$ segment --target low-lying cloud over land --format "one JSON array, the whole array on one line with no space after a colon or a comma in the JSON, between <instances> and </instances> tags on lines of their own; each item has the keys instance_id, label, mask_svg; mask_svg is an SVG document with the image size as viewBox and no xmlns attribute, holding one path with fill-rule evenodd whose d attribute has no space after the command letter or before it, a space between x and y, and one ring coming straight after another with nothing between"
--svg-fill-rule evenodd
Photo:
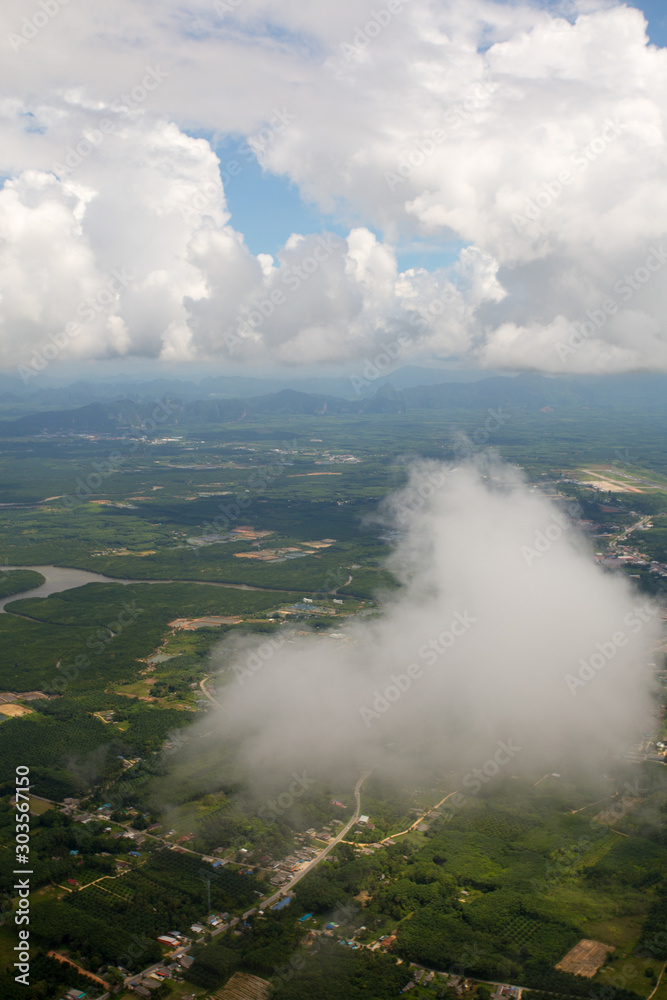
<instances>
[{"instance_id":1,"label":"low-lying cloud over land","mask_svg":"<svg viewBox=\"0 0 667 1000\"><path fill-rule=\"evenodd\" d=\"M2 61L0 247L0 363L8 367L48 359L142 356L173 362L207 358L282 364L347 363L370 356L403 334L402 359L450 358L470 366L591 373L667 368L666 312L667 202L664 184L667 53L649 44L641 11L606 0L576 0L548 5L487 0L416 0L364 10L356 0L326 0L310 10L298 3L166 1L159 7L134 0L76 5L54 0L42 6L7 0L0 15ZM252 163L291 182L336 232L286 232L282 247L250 252L226 195ZM430 269L401 265L400 252L408 247L438 250Z\"/></svg>"},{"instance_id":2,"label":"low-lying cloud over land","mask_svg":"<svg viewBox=\"0 0 667 1000\"><path fill-rule=\"evenodd\" d=\"M237 757L254 786L276 785L294 770L313 776L333 776L353 769L380 768L391 758L390 770L414 775L433 765L464 771L491 759L526 770L551 769L567 761L593 766L621 751L644 730L650 707L650 652L660 629L657 608L633 592L628 582L599 568L565 512L527 485L519 471L488 458L456 469L433 462L413 465L408 486L382 503L382 518L402 532L388 565L402 587L385 601L381 616L339 625L336 636L300 635L286 627L271 638L237 647L223 643L213 659L224 668L219 695L223 707L217 723L221 737L233 743Z\"/></svg>"}]
</instances>

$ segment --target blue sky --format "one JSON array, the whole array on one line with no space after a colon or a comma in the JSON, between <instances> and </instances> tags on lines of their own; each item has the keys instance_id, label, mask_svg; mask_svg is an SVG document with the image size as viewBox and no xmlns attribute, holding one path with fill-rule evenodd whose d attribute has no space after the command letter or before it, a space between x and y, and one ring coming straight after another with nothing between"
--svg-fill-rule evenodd
<instances>
[{"instance_id":1,"label":"blue sky","mask_svg":"<svg viewBox=\"0 0 667 1000\"><path fill-rule=\"evenodd\" d=\"M210 0L184 8L180 0L163 0L159 14L135 0L117 0L111 5L80 5L72 18L58 17L16 52L7 80L0 173L12 179L0 191L3 242L0 255L0 368L72 359L159 359L164 365L211 364L360 370L410 326L416 330L401 357L405 362L450 359L467 368L593 373L667 369L667 282L657 277L644 289L657 258L666 264L667 202L655 194L664 188L665 139L661 49L645 51L639 10L606 0L426 0L380 38L375 0L321 0L316 6L287 2L272 8L291 35L267 39L266 0L245 0L241 14L210 30ZM480 115L442 113L464 108L482 66L475 43L493 44L496 19L508 43L497 56L504 90ZM667 47L667 0L645 0L651 43ZM408 145L444 125L458 128L456 140L411 158ZM396 191L382 179L407 157L409 185ZM351 63L344 41L358 38L376 54ZM591 12L570 29L563 21L546 31L546 11L574 19L577 9ZM103 107L123 123L113 139L101 133ZM232 226L246 244L226 232L217 172L223 182ZM617 296L592 336L580 337L612 293ZM293 232L313 239L276 259ZM50 172L69 147L80 163ZM613 135L600 123L633 109ZM4 0L19 25L25 0ZM117 98L131 91L132 113L118 110ZM272 135L295 117L299 122L286 137ZM277 261L274 269L257 266L262 253ZM248 141L263 163L283 177L263 171Z\"/></svg>"},{"instance_id":2,"label":"blue sky","mask_svg":"<svg viewBox=\"0 0 667 1000\"><path fill-rule=\"evenodd\" d=\"M327 230L346 236L350 228L303 201L297 187L287 179L263 171L257 161L248 157L246 143L240 139L232 139L214 146L220 161L220 168L229 209L232 214L231 224L244 234L246 243L253 254L262 252L274 255L294 231L305 234ZM462 244L458 243L442 247L432 242L425 242L406 248L397 254L400 270L421 265L429 270L452 263L457 257ZM367 220L359 219L358 223L372 229ZM376 233L380 240L384 234Z\"/></svg>"},{"instance_id":3,"label":"blue sky","mask_svg":"<svg viewBox=\"0 0 667 1000\"><path fill-rule=\"evenodd\" d=\"M663 0L646 0L642 3L630 3L627 5L636 7L644 12L649 22L649 37L653 43L662 47L667 44L667 8Z\"/></svg>"},{"instance_id":4,"label":"blue sky","mask_svg":"<svg viewBox=\"0 0 667 1000\"><path fill-rule=\"evenodd\" d=\"M257 162L242 152L244 145L243 139L232 139L214 147L220 159L222 177L234 228L243 233L246 243L253 254L268 253L274 255L294 231L306 234L327 229L345 237L350 229L301 200L298 188L287 179L263 171ZM425 240L397 250L399 270L420 266L430 270L449 265L455 261L463 244L457 243L442 247ZM664 0L645 0L645 3L627 3L644 11L649 23L649 37L654 44L664 46L667 42L667 7ZM370 227L367 220L359 220L360 224ZM375 233L381 239L383 234Z\"/></svg>"}]
</instances>

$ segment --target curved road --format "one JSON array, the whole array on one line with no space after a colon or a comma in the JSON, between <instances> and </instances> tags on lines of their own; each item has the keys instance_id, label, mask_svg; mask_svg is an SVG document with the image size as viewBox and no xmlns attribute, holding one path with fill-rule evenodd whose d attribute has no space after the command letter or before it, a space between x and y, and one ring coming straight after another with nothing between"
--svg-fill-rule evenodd
<instances>
[{"instance_id":1,"label":"curved road","mask_svg":"<svg viewBox=\"0 0 667 1000\"><path fill-rule=\"evenodd\" d=\"M355 812L350 820L325 849L319 854L299 873L270 897L259 903L263 909L271 907L278 899L290 891L302 878L316 867L345 836L357 822L361 811L361 789L365 781L373 771L368 771L363 773L357 782L354 792L356 803Z\"/></svg>"},{"instance_id":2,"label":"curved road","mask_svg":"<svg viewBox=\"0 0 667 1000\"><path fill-rule=\"evenodd\" d=\"M651 1000L657 991L660 985L663 976L667 967L667 960L663 966L662 970L658 979L655 987L647 999L647 1000Z\"/></svg>"},{"instance_id":3,"label":"curved road","mask_svg":"<svg viewBox=\"0 0 667 1000\"><path fill-rule=\"evenodd\" d=\"M618 544L627 540L630 534L637 530L639 530L646 527L651 520L651 516L643 516L635 523L622 530L619 534L610 541L609 546L609 552L616 552Z\"/></svg>"},{"instance_id":4,"label":"curved road","mask_svg":"<svg viewBox=\"0 0 667 1000\"><path fill-rule=\"evenodd\" d=\"M427 810L406 829L398 833L394 833L380 841L381 844L385 844L388 841L407 834L418 827L423 822L426 815L431 812L437 809L452 796L461 790L454 790L447 795L434 806Z\"/></svg>"}]
</instances>

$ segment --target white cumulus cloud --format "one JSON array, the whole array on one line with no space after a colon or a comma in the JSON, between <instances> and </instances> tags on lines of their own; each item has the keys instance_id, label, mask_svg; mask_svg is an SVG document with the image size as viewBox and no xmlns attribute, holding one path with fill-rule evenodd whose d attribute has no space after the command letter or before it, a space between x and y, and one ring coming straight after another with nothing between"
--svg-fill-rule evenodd
<instances>
[{"instance_id":1,"label":"white cumulus cloud","mask_svg":"<svg viewBox=\"0 0 667 1000\"><path fill-rule=\"evenodd\" d=\"M405 357L449 356L471 365L567 372L667 369L666 288L661 272L667 234L666 141L667 54L648 43L642 12L608 0L580 0L557 4L407 0L394 10L327 1L312 8L254 0L217 5L194 0L186 8L167 0L157 13L149 2L77 5L54 0L44 8L7 0L0 25L4 101L0 104L3 238L0 263L0 356L4 365L25 362L76 318L82 303L108 285L111 270L122 268L136 276L81 332L59 349L61 356L94 357L128 354L176 360L214 357L298 363L350 361L408 332ZM247 140L264 170L284 176L334 221L340 245L296 288L289 288L287 272L330 238L326 233L286 234L283 249L253 256L243 241L243 225L227 209L215 144L231 137ZM447 271L400 270L399 247L421 240L460 254ZM274 311L248 326L247 316L268 297Z\"/></svg>"}]
</instances>

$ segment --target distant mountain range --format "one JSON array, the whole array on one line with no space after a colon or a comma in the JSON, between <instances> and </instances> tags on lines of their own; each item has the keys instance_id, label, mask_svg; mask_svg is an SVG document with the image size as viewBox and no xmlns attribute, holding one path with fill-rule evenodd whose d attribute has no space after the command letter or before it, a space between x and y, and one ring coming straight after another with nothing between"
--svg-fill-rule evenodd
<instances>
[{"instance_id":1,"label":"distant mountain range","mask_svg":"<svg viewBox=\"0 0 667 1000\"><path fill-rule=\"evenodd\" d=\"M413 366L406 366L374 379L366 377L368 366L363 361L350 377L271 377L263 378L234 375L217 375L190 381L162 378L145 380L122 377L98 381L74 380L70 382L52 378L46 373L25 381L15 376L0 373L0 401L6 410L13 406L17 416L31 407L35 409L61 409L77 407L98 401L135 400L163 398L167 395L186 401L208 398L242 399L276 393L286 389L300 392L355 399L373 396L380 387L388 383L400 390L416 386L481 380L493 377L494 372L474 371L461 371Z\"/></svg>"},{"instance_id":2,"label":"distant mountain range","mask_svg":"<svg viewBox=\"0 0 667 1000\"><path fill-rule=\"evenodd\" d=\"M398 388L388 382L373 385L374 394L354 399L323 393L297 391L289 388L245 397L223 398L206 392L209 386L199 383L199 398L175 391L172 383L150 382L150 389L118 399L98 400L70 408L47 409L0 422L0 436L29 436L45 432L118 433L139 427L151 414L158 400L169 400L171 414L164 427L213 425L270 416L385 413L398 415L418 411L477 411L502 407L512 410L567 412L586 408L600 412L640 413L659 418L667 416L667 376L652 374L609 376L546 377L534 374L522 374L514 377L493 377L474 382L427 384Z\"/></svg>"}]
</instances>

